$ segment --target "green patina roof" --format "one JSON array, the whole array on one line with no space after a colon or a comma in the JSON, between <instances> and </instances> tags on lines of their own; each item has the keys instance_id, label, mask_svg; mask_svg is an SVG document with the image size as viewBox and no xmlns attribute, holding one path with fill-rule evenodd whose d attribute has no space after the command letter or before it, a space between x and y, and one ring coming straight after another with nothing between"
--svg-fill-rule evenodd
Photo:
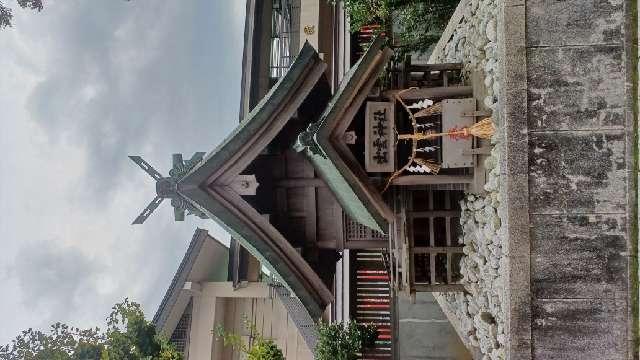
<instances>
[{"instance_id":1,"label":"green patina roof","mask_svg":"<svg viewBox=\"0 0 640 360\"><path fill-rule=\"evenodd\" d=\"M290 95L290 87L304 77L307 72L308 67L320 60L316 50L307 41L287 72L270 90L264 97L226 138L220 145L205 157L203 162L194 168L183 180L195 184L200 184L214 171L220 167L247 142L253 137L254 133L270 120L271 116Z\"/></svg>"},{"instance_id":2,"label":"green patina roof","mask_svg":"<svg viewBox=\"0 0 640 360\"><path fill-rule=\"evenodd\" d=\"M323 177L343 208L353 219L366 226L379 232L386 233L388 228L388 222L382 213L378 211L372 200L367 194L368 190L363 186L354 173L343 160L330 141L331 132L336 122L340 120L342 113L352 97L360 88L361 79L366 76L370 67L378 55L385 47L385 39L379 36L372 44L363 56L345 75L334 95L318 121L310 125L307 130L300 134L294 148L299 152L304 152L319 174ZM368 75L371 76L378 76L378 72Z\"/></svg>"},{"instance_id":3,"label":"green patina roof","mask_svg":"<svg viewBox=\"0 0 640 360\"><path fill-rule=\"evenodd\" d=\"M209 217L221 225L234 237L240 241L243 246L265 266L282 280L286 285L301 301L311 316L318 319L327 303L323 303L322 296L307 287L296 274L296 270L289 267L279 254L275 253L270 245L264 242L254 226L249 226L243 219L238 216L236 211L227 204L217 200L201 187L206 185L206 181L211 174L226 164L255 136L256 132L273 119L273 115L281 108L282 104L292 97L306 97L308 92L302 93L294 87L309 75L309 70L318 66L321 62L317 53L313 47L307 43L302 49L286 74L281 79L228 137L225 141L209 154L183 178L178 182L178 192Z\"/></svg>"},{"instance_id":4,"label":"green patina roof","mask_svg":"<svg viewBox=\"0 0 640 360\"><path fill-rule=\"evenodd\" d=\"M199 188L195 188L184 192L186 196L197 204L211 219L215 221L235 238L255 257L271 272L277 276L301 301L313 319L317 319L321 317L325 304L321 303L320 299L306 288L301 282L292 270L283 265L286 263L273 251L269 245L260 240L256 233L223 204L211 198L209 194Z\"/></svg>"}]
</instances>

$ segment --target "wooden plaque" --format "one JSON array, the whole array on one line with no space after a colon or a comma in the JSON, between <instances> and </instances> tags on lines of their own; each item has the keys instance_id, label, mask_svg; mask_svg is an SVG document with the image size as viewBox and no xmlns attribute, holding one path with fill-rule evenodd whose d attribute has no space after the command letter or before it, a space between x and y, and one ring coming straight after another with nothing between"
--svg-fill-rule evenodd
<instances>
[{"instance_id":1,"label":"wooden plaque","mask_svg":"<svg viewBox=\"0 0 640 360\"><path fill-rule=\"evenodd\" d=\"M395 129L394 108L394 104L390 102L367 102L365 114L365 168L367 172L393 172L395 169L395 150L394 135Z\"/></svg>"}]
</instances>

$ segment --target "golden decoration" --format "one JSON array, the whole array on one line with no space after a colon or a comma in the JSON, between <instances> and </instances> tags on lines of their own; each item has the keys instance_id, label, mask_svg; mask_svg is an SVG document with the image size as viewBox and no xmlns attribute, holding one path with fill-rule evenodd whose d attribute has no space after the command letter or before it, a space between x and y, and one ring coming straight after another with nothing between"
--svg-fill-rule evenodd
<instances>
[{"instance_id":1,"label":"golden decoration","mask_svg":"<svg viewBox=\"0 0 640 360\"><path fill-rule=\"evenodd\" d=\"M306 25L303 30L306 35L313 35L315 32L315 26L313 25Z\"/></svg>"}]
</instances>

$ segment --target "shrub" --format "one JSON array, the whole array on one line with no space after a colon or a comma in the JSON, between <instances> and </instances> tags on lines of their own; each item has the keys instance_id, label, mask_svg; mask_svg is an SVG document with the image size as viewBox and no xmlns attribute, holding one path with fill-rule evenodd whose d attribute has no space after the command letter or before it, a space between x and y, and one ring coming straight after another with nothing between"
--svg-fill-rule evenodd
<instances>
[{"instance_id":1,"label":"shrub","mask_svg":"<svg viewBox=\"0 0 640 360\"><path fill-rule=\"evenodd\" d=\"M377 337L377 328L372 325L361 325L351 320L345 327L342 323L327 324L323 323L318 324L317 328L319 336L318 342L316 348L316 360L354 360L358 358L357 354L362 352L363 349L373 346Z\"/></svg>"},{"instance_id":2,"label":"shrub","mask_svg":"<svg viewBox=\"0 0 640 360\"><path fill-rule=\"evenodd\" d=\"M225 331L224 327L220 325L214 330L218 338L222 339L225 346L230 346L235 350L240 351L246 354L248 360L285 360L284 356L282 352L272 340L266 339L258 332L256 326L244 315L243 322L245 327L250 333L250 335L253 339L252 345L250 346L243 341L241 336L237 334Z\"/></svg>"},{"instance_id":3,"label":"shrub","mask_svg":"<svg viewBox=\"0 0 640 360\"><path fill-rule=\"evenodd\" d=\"M260 341L254 342L254 344L251 348L248 353L248 360L284 360L284 356L282 352L272 340L267 340L261 339Z\"/></svg>"}]
</instances>

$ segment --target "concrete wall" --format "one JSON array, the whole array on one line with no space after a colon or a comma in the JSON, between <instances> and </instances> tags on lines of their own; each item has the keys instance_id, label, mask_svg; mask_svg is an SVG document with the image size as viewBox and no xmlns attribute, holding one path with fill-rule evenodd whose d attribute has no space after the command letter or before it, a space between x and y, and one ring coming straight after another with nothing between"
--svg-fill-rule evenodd
<instances>
[{"instance_id":1,"label":"concrete wall","mask_svg":"<svg viewBox=\"0 0 640 360\"><path fill-rule=\"evenodd\" d=\"M504 107L501 111L506 120L504 170L507 177L503 191L508 208L507 230L509 237L509 303L508 326L510 359L631 359L637 351L632 345L632 322L629 274L632 270L630 253L634 218L636 189L633 179L634 133L631 91L632 57L628 21L631 1L615 0L506 0L501 28L503 32Z\"/></svg>"}]
</instances>

